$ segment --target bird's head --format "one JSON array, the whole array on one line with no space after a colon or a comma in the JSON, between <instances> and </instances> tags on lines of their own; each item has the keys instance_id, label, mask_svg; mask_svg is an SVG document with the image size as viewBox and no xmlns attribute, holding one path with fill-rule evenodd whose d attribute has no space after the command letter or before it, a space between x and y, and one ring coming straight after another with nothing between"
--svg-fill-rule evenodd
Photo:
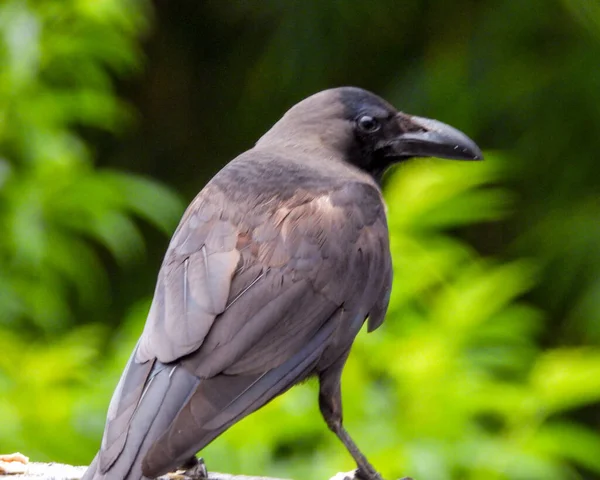
<instances>
[{"instance_id":1,"label":"bird's head","mask_svg":"<svg viewBox=\"0 0 600 480\"><path fill-rule=\"evenodd\" d=\"M341 153L344 159L379 179L388 166L413 157L437 157L462 160L479 160L483 158L481 150L470 138L458 130L439 121L410 115L396 110L392 105L373 93L356 87L341 87L320 92L307 98L291 108L277 124L259 141L282 142L287 146L296 146L307 149L311 146L317 146Z\"/></svg>"}]
</instances>

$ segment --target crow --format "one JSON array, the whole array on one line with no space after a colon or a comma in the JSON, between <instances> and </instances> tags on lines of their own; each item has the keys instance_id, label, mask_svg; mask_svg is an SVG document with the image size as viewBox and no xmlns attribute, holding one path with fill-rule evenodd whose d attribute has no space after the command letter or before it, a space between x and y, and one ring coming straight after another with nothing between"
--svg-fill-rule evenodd
<instances>
[{"instance_id":1,"label":"crow","mask_svg":"<svg viewBox=\"0 0 600 480\"><path fill-rule=\"evenodd\" d=\"M252 148L235 158L213 177L190 204L172 238L161 267L146 324L115 391L109 407L101 448L82 480L130 480L151 479L182 466L194 466L195 454L235 423L310 376L319 378L319 408L329 429L336 434L357 463L357 476L369 480L382 479L343 427L340 376L354 340L366 320L369 333L379 327L384 320L392 286L392 269L385 206L381 190L382 175L390 165L415 157L439 157L468 160L482 159L480 148L464 134L444 123L403 113L373 93L354 87L339 87L316 93L291 108Z\"/></svg>"}]
</instances>

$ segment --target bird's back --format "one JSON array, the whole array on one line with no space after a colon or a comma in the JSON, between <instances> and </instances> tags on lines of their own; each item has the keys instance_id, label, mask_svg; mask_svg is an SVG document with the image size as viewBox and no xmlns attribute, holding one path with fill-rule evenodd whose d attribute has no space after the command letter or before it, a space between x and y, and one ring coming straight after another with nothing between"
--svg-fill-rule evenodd
<instances>
[{"instance_id":1,"label":"bird's back","mask_svg":"<svg viewBox=\"0 0 600 480\"><path fill-rule=\"evenodd\" d=\"M332 169L308 156L287 154L278 150L256 149L246 152L222 169L205 187L187 209L165 255L145 329L111 405L103 449L97 461L103 474L87 479L122 478L139 480L142 471L147 477L156 476L178 466L237 421L308 376L328 367L346 352L367 315L371 315L373 327L383 321L391 278L387 229L380 191L366 176L343 165ZM145 421L149 426L133 431L156 432L138 437L127 432ZM134 466L126 475L114 473L121 464Z\"/></svg>"}]
</instances>

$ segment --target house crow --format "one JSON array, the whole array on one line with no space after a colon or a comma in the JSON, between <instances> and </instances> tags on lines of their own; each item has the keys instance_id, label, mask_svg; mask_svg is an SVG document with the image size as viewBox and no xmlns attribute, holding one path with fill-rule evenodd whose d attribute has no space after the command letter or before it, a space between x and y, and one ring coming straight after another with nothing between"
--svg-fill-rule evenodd
<instances>
[{"instance_id":1,"label":"house crow","mask_svg":"<svg viewBox=\"0 0 600 480\"><path fill-rule=\"evenodd\" d=\"M482 159L481 151L465 134L443 123L402 113L378 96L356 87L341 87L320 92L293 106L253 147L233 160L214 176L191 203L172 238L158 276L154 298L143 331L112 398L100 450L83 480L137 480L155 477L192 462L196 453L234 424L311 375L319 379L319 406L328 427L336 434L355 460L360 477L371 480L381 479L343 427L340 378L353 341L366 320L369 332L382 325L390 296L392 273L385 208L380 188L382 175L389 166L412 157L432 156L469 160Z\"/></svg>"}]
</instances>

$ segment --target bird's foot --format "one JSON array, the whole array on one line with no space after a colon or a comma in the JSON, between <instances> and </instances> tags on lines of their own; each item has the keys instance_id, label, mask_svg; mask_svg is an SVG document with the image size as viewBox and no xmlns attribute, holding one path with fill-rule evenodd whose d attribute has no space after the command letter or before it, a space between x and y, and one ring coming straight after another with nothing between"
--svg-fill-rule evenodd
<instances>
[{"instance_id":1,"label":"bird's foot","mask_svg":"<svg viewBox=\"0 0 600 480\"><path fill-rule=\"evenodd\" d=\"M355 478L358 480L383 480L380 474L376 471L369 465L367 466L371 468L365 469L357 468L355 472Z\"/></svg>"},{"instance_id":2,"label":"bird's foot","mask_svg":"<svg viewBox=\"0 0 600 480\"><path fill-rule=\"evenodd\" d=\"M371 469L368 475L366 474L358 468L358 469L348 472L342 472L338 473L333 477L329 480L382 480L382 477L375 471ZM408 477L404 477L400 480L413 480L412 478Z\"/></svg>"},{"instance_id":3,"label":"bird's foot","mask_svg":"<svg viewBox=\"0 0 600 480\"><path fill-rule=\"evenodd\" d=\"M196 457L192 457L189 461L184 464L181 469L180 469L175 472L167 474L168 480L205 480L209 478L205 463L202 458L198 459Z\"/></svg>"},{"instance_id":4,"label":"bird's foot","mask_svg":"<svg viewBox=\"0 0 600 480\"><path fill-rule=\"evenodd\" d=\"M208 479L208 474L206 466L203 458L198 458L200 459L196 459L196 463L185 471L185 475L189 477L190 479L195 480L199 480Z\"/></svg>"}]
</instances>

